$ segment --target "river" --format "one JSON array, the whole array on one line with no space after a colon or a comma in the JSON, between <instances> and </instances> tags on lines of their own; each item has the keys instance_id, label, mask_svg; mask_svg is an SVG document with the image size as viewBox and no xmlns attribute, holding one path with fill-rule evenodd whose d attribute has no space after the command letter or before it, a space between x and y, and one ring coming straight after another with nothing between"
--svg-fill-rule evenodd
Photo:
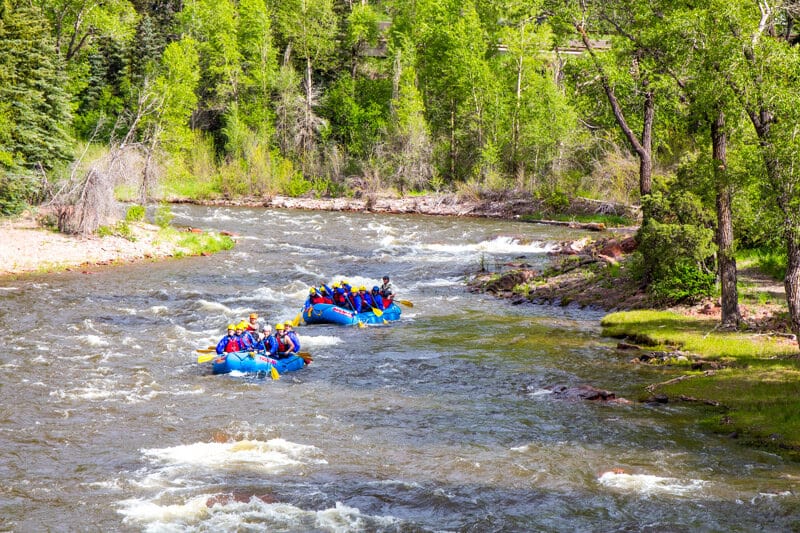
<instances>
[{"instance_id":1,"label":"river","mask_svg":"<svg viewBox=\"0 0 800 533\"><path fill-rule=\"evenodd\" d=\"M236 232L241 236L235 249L208 257L185 258L0 281L0 319L5 349L0 360L0 474L0 531L283 531L287 532L604 531L800 531L799 467L771 454L738 446L735 440L703 433L693 424L697 407L675 404L649 406L636 401L643 384L660 380L659 370L632 366L611 340L600 336L598 312L567 307L515 305L465 290L464 272L522 257L533 266L542 266L553 243L581 235L573 230L507 221L258 209L175 206L175 224ZM274 380L254 375L211 375L209 365L197 365L195 349L217 343L227 324L255 311L272 323L294 318L313 284L345 279L356 285L374 286L384 274L390 275L400 298L412 301L396 324L369 327L299 326L302 347L316 357L309 367ZM550 386L584 384L610 390L634 402L612 405L554 399Z\"/></svg>"}]
</instances>

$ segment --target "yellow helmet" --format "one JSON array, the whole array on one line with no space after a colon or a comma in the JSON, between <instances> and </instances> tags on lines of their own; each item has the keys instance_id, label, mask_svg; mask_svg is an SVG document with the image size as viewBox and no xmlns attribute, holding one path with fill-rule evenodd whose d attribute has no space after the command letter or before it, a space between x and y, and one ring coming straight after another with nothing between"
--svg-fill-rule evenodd
<instances>
[{"instance_id":1,"label":"yellow helmet","mask_svg":"<svg viewBox=\"0 0 800 533\"><path fill-rule=\"evenodd\" d=\"M235 330L236 328L237 327L233 324L229 324L227 327L227 330Z\"/></svg>"},{"instance_id":2,"label":"yellow helmet","mask_svg":"<svg viewBox=\"0 0 800 533\"><path fill-rule=\"evenodd\" d=\"M363 285L359 287L359 291L365 291L367 290L365 286L363 286Z\"/></svg>"},{"instance_id":3,"label":"yellow helmet","mask_svg":"<svg viewBox=\"0 0 800 533\"><path fill-rule=\"evenodd\" d=\"M250 313L249 318L251 319L256 318L256 319L258 318L258 314L254 312L252 313Z\"/></svg>"},{"instance_id":4,"label":"yellow helmet","mask_svg":"<svg viewBox=\"0 0 800 533\"><path fill-rule=\"evenodd\" d=\"M351 287L350 292L353 293L357 293L358 291L359 290L355 287Z\"/></svg>"},{"instance_id":5,"label":"yellow helmet","mask_svg":"<svg viewBox=\"0 0 800 533\"><path fill-rule=\"evenodd\" d=\"M236 325L236 329L243 329L241 330L247 329L247 323L243 321Z\"/></svg>"},{"instance_id":6,"label":"yellow helmet","mask_svg":"<svg viewBox=\"0 0 800 533\"><path fill-rule=\"evenodd\" d=\"M337 282L335 283L333 283L332 288L339 288L340 286L341 285Z\"/></svg>"},{"instance_id":7,"label":"yellow helmet","mask_svg":"<svg viewBox=\"0 0 800 533\"><path fill-rule=\"evenodd\" d=\"M276 323L275 329L276 331L280 331L284 330L284 326L282 323L278 323L277 325Z\"/></svg>"},{"instance_id":8,"label":"yellow helmet","mask_svg":"<svg viewBox=\"0 0 800 533\"><path fill-rule=\"evenodd\" d=\"M316 293L316 288L314 287L310 287L309 290L309 294L313 294L312 295Z\"/></svg>"}]
</instances>

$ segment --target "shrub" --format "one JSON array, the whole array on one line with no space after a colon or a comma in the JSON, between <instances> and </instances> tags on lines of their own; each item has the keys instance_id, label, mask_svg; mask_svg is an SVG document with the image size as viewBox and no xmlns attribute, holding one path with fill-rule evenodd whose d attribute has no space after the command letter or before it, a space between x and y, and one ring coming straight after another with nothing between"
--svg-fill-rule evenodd
<instances>
[{"instance_id":1,"label":"shrub","mask_svg":"<svg viewBox=\"0 0 800 533\"><path fill-rule=\"evenodd\" d=\"M650 291L663 299L677 302L708 296L714 285L714 277L706 266L712 259L715 248L712 229L688 224L663 224L655 220L649 220L639 231L637 237L642 254L641 273L643 278L650 283Z\"/></svg>"},{"instance_id":2,"label":"shrub","mask_svg":"<svg viewBox=\"0 0 800 533\"><path fill-rule=\"evenodd\" d=\"M174 217L170 207L168 204L162 204L155 210L154 220L157 225L162 228L168 227L171 223Z\"/></svg>"},{"instance_id":3,"label":"shrub","mask_svg":"<svg viewBox=\"0 0 800 533\"><path fill-rule=\"evenodd\" d=\"M37 195L38 187L36 181L32 177L4 174L0 174L0 216L8 216L17 214L21 212L28 206L30 199Z\"/></svg>"},{"instance_id":4,"label":"shrub","mask_svg":"<svg viewBox=\"0 0 800 533\"><path fill-rule=\"evenodd\" d=\"M133 205L127 209L125 219L126 222L140 222L144 220L146 211L145 207L141 205Z\"/></svg>"},{"instance_id":5,"label":"shrub","mask_svg":"<svg viewBox=\"0 0 800 533\"><path fill-rule=\"evenodd\" d=\"M649 289L657 302L666 305L680 303L694 303L715 294L715 277L713 273L703 271L695 265L687 263L683 263L674 266L662 272L660 277L652 282Z\"/></svg>"}]
</instances>

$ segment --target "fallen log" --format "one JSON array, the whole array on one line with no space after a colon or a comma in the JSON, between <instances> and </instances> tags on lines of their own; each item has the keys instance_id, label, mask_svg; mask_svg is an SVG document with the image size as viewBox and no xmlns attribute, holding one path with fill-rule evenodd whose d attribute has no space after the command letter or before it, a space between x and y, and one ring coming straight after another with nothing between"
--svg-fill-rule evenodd
<instances>
[{"instance_id":1,"label":"fallen log","mask_svg":"<svg viewBox=\"0 0 800 533\"><path fill-rule=\"evenodd\" d=\"M577 229L583 229L591 231L605 231L606 227L604 223L599 223L591 222L585 223L573 221L563 221L540 219L525 219L524 222L536 223L549 225L562 226Z\"/></svg>"}]
</instances>

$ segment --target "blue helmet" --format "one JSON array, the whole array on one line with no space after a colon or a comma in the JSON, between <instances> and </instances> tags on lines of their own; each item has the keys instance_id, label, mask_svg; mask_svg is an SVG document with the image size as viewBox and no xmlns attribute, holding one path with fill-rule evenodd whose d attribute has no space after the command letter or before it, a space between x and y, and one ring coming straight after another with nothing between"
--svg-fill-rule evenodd
<instances>
[{"instance_id":1,"label":"blue helmet","mask_svg":"<svg viewBox=\"0 0 800 533\"><path fill-rule=\"evenodd\" d=\"M378 286L373 286L372 291L375 292L379 291L380 290Z\"/></svg>"}]
</instances>

